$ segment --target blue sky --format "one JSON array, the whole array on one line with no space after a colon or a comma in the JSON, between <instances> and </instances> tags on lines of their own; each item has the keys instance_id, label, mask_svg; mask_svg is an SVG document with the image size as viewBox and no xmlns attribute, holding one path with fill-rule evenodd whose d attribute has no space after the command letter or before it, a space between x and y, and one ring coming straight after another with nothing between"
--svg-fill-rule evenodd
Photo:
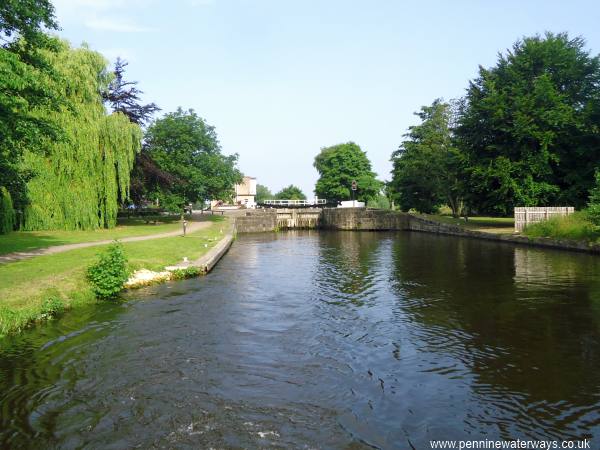
<instances>
[{"instance_id":1,"label":"blue sky","mask_svg":"<svg viewBox=\"0 0 600 450\"><path fill-rule=\"evenodd\" d=\"M600 3L592 1L372 1L155 0L53 0L62 29L59 34L76 45L86 42L113 62L118 55L129 61L127 79L138 81L147 101L156 102L166 113L179 107L192 108L210 124L215 126L225 153L238 153L240 169L275 191L289 184L299 185L310 198L318 175L311 164L321 147L354 140L366 151L380 179L390 179L390 153L397 148L409 126L416 123L413 113L439 96L448 99L462 96L469 80L476 76L478 65L493 66L499 51L504 51L520 38L549 30L583 36L592 54L600 54Z\"/></svg>"}]
</instances>

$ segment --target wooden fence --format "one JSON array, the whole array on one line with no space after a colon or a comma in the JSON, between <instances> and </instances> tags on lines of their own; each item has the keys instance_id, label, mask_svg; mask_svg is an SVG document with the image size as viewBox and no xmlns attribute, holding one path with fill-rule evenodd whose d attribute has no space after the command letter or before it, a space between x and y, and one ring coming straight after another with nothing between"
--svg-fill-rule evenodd
<instances>
[{"instance_id":1,"label":"wooden fence","mask_svg":"<svg viewBox=\"0 0 600 450\"><path fill-rule=\"evenodd\" d=\"M565 216L574 213L574 207L514 207L514 218L515 232L519 232L523 231L524 227L529 224L543 221L555 216Z\"/></svg>"}]
</instances>

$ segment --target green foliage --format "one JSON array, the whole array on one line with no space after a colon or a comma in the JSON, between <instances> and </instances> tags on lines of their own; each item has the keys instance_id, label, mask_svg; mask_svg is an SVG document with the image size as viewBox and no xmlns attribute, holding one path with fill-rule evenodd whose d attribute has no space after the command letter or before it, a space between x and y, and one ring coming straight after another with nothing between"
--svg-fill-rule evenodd
<instances>
[{"instance_id":1,"label":"green foliage","mask_svg":"<svg viewBox=\"0 0 600 450\"><path fill-rule=\"evenodd\" d=\"M448 204L454 216L458 216L462 209L462 161L460 152L454 144L451 126L453 115L451 105L438 99L433 102L431 106L425 106L416 114L421 120L421 124L409 127L409 132L405 135L408 139L403 142L398 150L392 154L393 176L390 186L394 194L394 199L403 211L414 209L424 213L433 213L443 204Z\"/></svg>"},{"instance_id":2,"label":"green foliage","mask_svg":"<svg viewBox=\"0 0 600 450\"><path fill-rule=\"evenodd\" d=\"M44 139L60 139L60 132L47 121L35 114L37 107L57 108L61 101L60 97L51 88L57 77L41 49L51 51L56 41L42 33L42 28L58 29L54 16L54 8L49 0L5 0L0 3L0 173L3 179L0 183L10 192L15 208L21 210L26 202L25 185L31 174L20 166L24 149L31 151L42 151Z\"/></svg>"},{"instance_id":3,"label":"green foliage","mask_svg":"<svg viewBox=\"0 0 600 450\"><path fill-rule=\"evenodd\" d=\"M255 201L258 203L262 203L264 200L273 199L274 197L270 190L266 186L259 184L257 184Z\"/></svg>"},{"instance_id":4,"label":"green foliage","mask_svg":"<svg viewBox=\"0 0 600 450\"><path fill-rule=\"evenodd\" d=\"M215 199L225 200L232 197L235 184L241 182L242 176L236 166L238 155L222 155L215 128L210 126L192 110L186 111L179 108L176 112L169 113L152 123L146 134L147 152L158 168L172 176L175 181L167 187L157 182L148 189L153 192L161 191L176 199L180 207L187 203Z\"/></svg>"},{"instance_id":5,"label":"green foliage","mask_svg":"<svg viewBox=\"0 0 600 450\"><path fill-rule=\"evenodd\" d=\"M49 0L3 0L0 4L0 36L4 42L10 42L9 38L13 36L22 36L28 41L33 42L40 37L42 26L53 30L58 28L54 15L54 8L52 4Z\"/></svg>"},{"instance_id":6,"label":"green foliage","mask_svg":"<svg viewBox=\"0 0 600 450\"><path fill-rule=\"evenodd\" d=\"M102 55L86 48L72 49L63 42L56 53L49 53L47 57L61 77L62 82L54 88L68 103L68 107L61 107L59 111L43 109L37 114L61 129L66 136L66 140L46 142L45 154L25 150L23 157L23 166L34 175L27 183L28 204L24 210L23 230L90 229L115 226L119 202L128 197L130 175L136 154L141 147L141 131L138 125L132 123L121 113L106 115L100 94L111 79L106 70L107 64Z\"/></svg>"},{"instance_id":7,"label":"green foliage","mask_svg":"<svg viewBox=\"0 0 600 450\"><path fill-rule=\"evenodd\" d=\"M13 231L15 223L15 213L10 193L8 191L5 187L0 187L0 234L4 234Z\"/></svg>"},{"instance_id":8,"label":"green foliage","mask_svg":"<svg viewBox=\"0 0 600 450\"><path fill-rule=\"evenodd\" d=\"M600 236L600 230L589 221L587 215L583 212L577 212L568 216L556 217L529 225L524 230L525 235L531 237L548 237L558 239L585 240L590 241L596 241Z\"/></svg>"},{"instance_id":9,"label":"green foliage","mask_svg":"<svg viewBox=\"0 0 600 450\"><path fill-rule=\"evenodd\" d=\"M600 165L600 91L600 59L596 56L592 57L584 48L584 41L580 38L570 39L567 34L548 33L544 36L529 37L517 42L509 52L499 56L497 65L490 69L480 68L479 77L470 83L459 121L457 132L461 149L466 155L469 204L479 211L503 215L511 214L513 206L528 206L565 204L580 207L585 204L587 193L594 181L594 169Z\"/></svg>"},{"instance_id":10,"label":"green foliage","mask_svg":"<svg viewBox=\"0 0 600 450\"><path fill-rule=\"evenodd\" d=\"M127 266L127 262L122 245L116 242L108 247L105 252L101 253L97 262L88 267L87 272L87 277L97 298L104 299L114 298L122 289L129 276L129 271Z\"/></svg>"},{"instance_id":11,"label":"green foliage","mask_svg":"<svg viewBox=\"0 0 600 450\"><path fill-rule=\"evenodd\" d=\"M389 209L391 208L391 204L387 196L383 195L384 194L379 194L373 199L369 201L368 205L370 208L381 209Z\"/></svg>"},{"instance_id":12,"label":"green foliage","mask_svg":"<svg viewBox=\"0 0 600 450\"><path fill-rule=\"evenodd\" d=\"M22 210L26 202L26 182L33 175L30 170L22 166L23 153L26 149L30 152L43 153L45 149L45 142L49 140L58 140L64 138L59 128L37 112L42 109L50 109L57 110L64 102L54 88L58 76L49 61L50 49L42 50L28 46L25 41L19 40L9 47L0 47L0 173L2 177L1 183L11 194L15 209Z\"/></svg>"},{"instance_id":13,"label":"green foliage","mask_svg":"<svg viewBox=\"0 0 600 450\"><path fill-rule=\"evenodd\" d=\"M41 309L41 318L49 318L54 317L60 314L65 310L65 306L61 298L56 296L52 296L47 298L42 302Z\"/></svg>"},{"instance_id":14,"label":"green foliage","mask_svg":"<svg viewBox=\"0 0 600 450\"><path fill-rule=\"evenodd\" d=\"M595 185L590 191L588 203L588 208L586 209L586 213L590 221L596 226L600 226L600 171L596 171L595 176Z\"/></svg>"},{"instance_id":15,"label":"green foliage","mask_svg":"<svg viewBox=\"0 0 600 450\"><path fill-rule=\"evenodd\" d=\"M290 184L289 186L285 187L281 190L275 194L275 199L286 200L306 200L306 196L299 187Z\"/></svg>"},{"instance_id":16,"label":"green foliage","mask_svg":"<svg viewBox=\"0 0 600 450\"><path fill-rule=\"evenodd\" d=\"M181 269L178 269L171 271L171 278L174 280L180 280L197 277L201 274L200 268L193 266Z\"/></svg>"},{"instance_id":17,"label":"green foliage","mask_svg":"<svg viewBox=\"0 0 600 450\"><path fill-rule=\"evenodd\" d=\"M333 201L352 200L352 192L351 188L353 179L357 182L358 188L356 192L356 200L367 201L376 197L381 191L383 184L375 178L376 174L372 171L370 162L365 152L356 144L351 142L323 148L315 158L314 165L320 176L315 187L315 192L318 197Z\"/></svg>"}]
</instances>

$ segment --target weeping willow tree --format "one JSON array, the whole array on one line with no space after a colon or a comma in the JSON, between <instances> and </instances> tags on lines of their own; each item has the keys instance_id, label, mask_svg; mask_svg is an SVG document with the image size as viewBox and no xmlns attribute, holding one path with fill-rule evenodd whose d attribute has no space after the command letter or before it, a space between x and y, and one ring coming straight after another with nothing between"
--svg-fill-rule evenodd
<instances>
[{"instance_id":1,"label":"weeping willow tree","mask_svg":"<svg viewBox=\"0 0 600 450\"><path fill-rule=\"evenodd\" d=\"M7 232L13 231L15 220L15 213L10 193L5 187L0 187L0 234L9 233Z\"/></svg>"},{"instance_id":2,"label":"weeping willow tree","mask_svg":"<svg viewBox=\"0 0 600 450\"><path fill-rule=\"evenodd\" d=\"M107 115L100 93L109 85L111 75L107 70L107 63L101 55L86 48L71 49L67 43L61 42L59 51L48 56L60 76L60 81L53 86L66 100L65 105L54 111L40 109L37 113L43 118L50 121L62 130L66 138L59 141L47 142L45 154L26 152L24 156L24 167L34 175L27 185L28 204L25 208L22 229L26 230L57 229L73 230L115 226L119 202L129 196L129 181L136 154L141 148L141 131L138 125L131 123L125 115L118 113Z\"/></svg>"}]
</instances>

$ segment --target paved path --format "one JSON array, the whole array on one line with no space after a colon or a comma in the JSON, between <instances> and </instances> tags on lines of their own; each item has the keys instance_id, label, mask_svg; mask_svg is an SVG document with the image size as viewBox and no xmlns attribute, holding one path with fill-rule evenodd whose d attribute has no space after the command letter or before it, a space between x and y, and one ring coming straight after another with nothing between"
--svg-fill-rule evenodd
<instances>
[{"instance_id":1,"label":"paved path","mask_svg":"<svg viewBox=\"0 0 600 450\"><path fill-rule=\"evenodd\" d=\"M35 256L46 255L65 252L70 250L95 246L106 245L114 242L114 239L98 241L68 244L30 250L30 251L17 252L0 255L0 264L12 262L30 258ZM122 238L118 242L135 242L183 235L181 230L173 231L150 235ZM208 221L194 222L188 221L187 234L209 227L213 222Z\"/></svg>"}]
</instances>

